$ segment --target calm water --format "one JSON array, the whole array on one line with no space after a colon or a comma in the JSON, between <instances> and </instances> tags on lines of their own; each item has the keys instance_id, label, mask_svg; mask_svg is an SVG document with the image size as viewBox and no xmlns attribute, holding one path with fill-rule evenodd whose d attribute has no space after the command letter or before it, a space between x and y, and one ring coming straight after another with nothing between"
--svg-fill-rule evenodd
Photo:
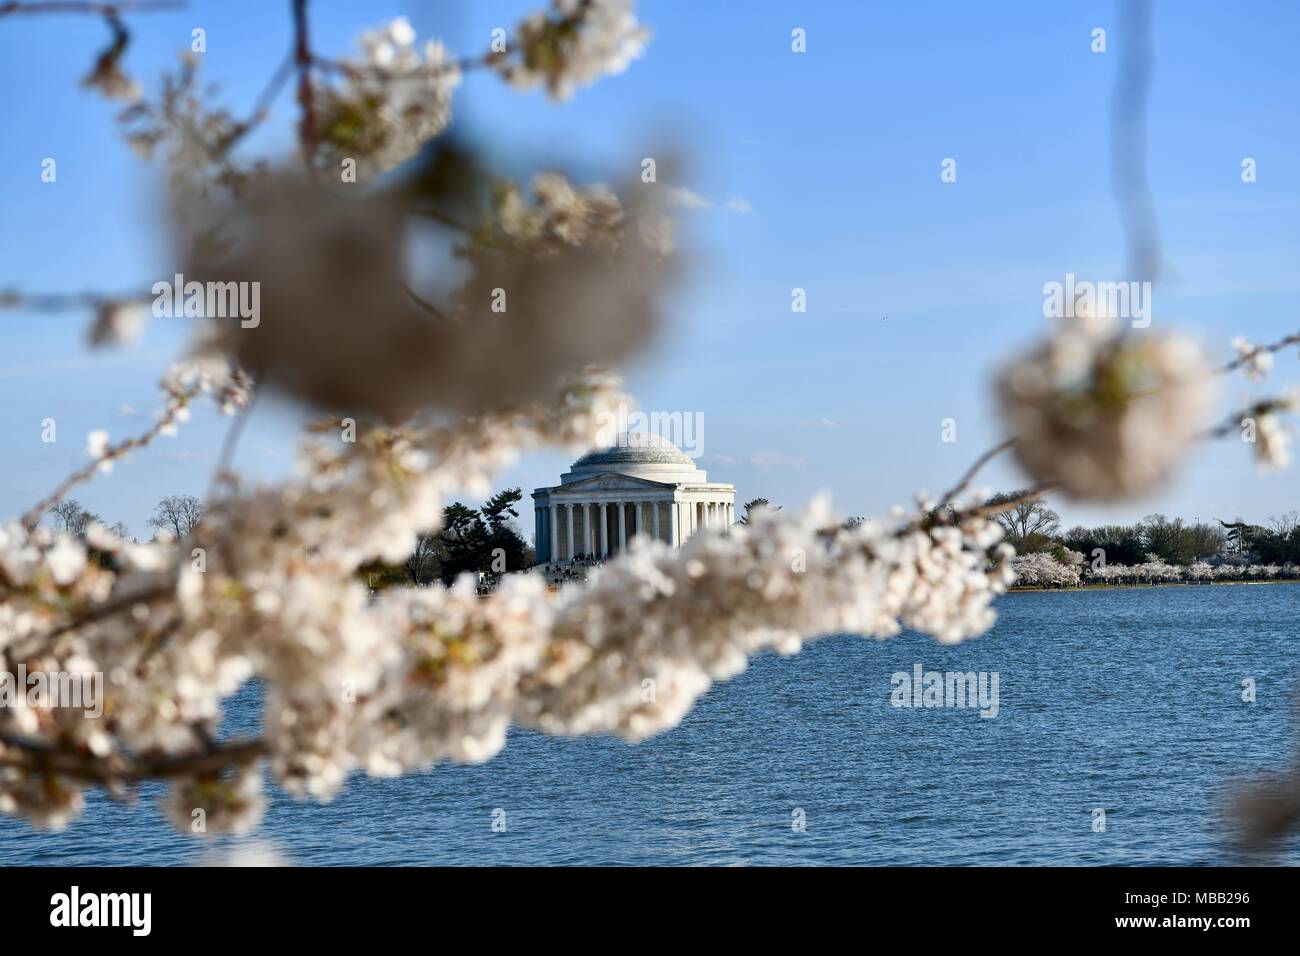
<instances>
[{"instance_id":1,"label":"calm water","mask_svg":"<svg viewBox=\"0 0 1300 956\"><path fill-rule=\"evenodd\" d=\"M290 862L318 864L1193 864L1238 862L1216 817L1226 787L1261 768L1282 765L1296 744L1292 706L1300 673L1300 584L1014 594L1000 600L1000 621L989 635L952 649L910 633L887 642L844 637L817 642L795 658L761 657L745 674L712 690L677 730L632 748L612 739L555 740L517 731L498 759L478 767L448 767L393 781L358 778L330 805L319 807L276 796L259 836ZM40 834L0 817L0 862L150 864L203 861L232 842L198 843L172 833L151 804L131 811L95 798L84 817L62 834ZM998 672L1001 713L983 720L975 709L901 709L890 706L891 674L927 669ZM1300 863L1300 841L1292 840L1275 862ZM1242 703L1244 677L1257 681L1257 703ZM1092 833L1092 810L1106 810L1106 833ZM490 827L496 807L506 810L506 833ZM804 833L791 829L796 807L807 815Z\"/></svg>"}]
</instances>

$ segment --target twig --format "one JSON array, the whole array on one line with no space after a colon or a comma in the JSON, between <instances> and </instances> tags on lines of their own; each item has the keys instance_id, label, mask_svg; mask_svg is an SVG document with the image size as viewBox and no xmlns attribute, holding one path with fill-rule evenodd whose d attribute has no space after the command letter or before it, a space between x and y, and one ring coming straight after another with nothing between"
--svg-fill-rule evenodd
<instances>
[{"instance_id":1,"label":"twig","mask_svg":"<svg viewBox=\"0 0 1300 956\"><path fill-rule=\"evenodd\" d=\"M228 472L239 440L261 392L256 392L246 409L235 416L225 437L209 485L207 496L208 501L215 500L217 486L224 474Z\"/></svg>"},{"instance_id":2,"label":"twig","mask_svg":"<svg viewBox=\"0 0 1300 956\"><path fill-rule=\"evenodd\" d=\"M1281 411L1289 411L1294 407L1290 399L1280 397L1268 397L1259 401L1230 415L1225 422L1199 433L1194 437L1198 440L1213 440L1227 437L1239 429L1243 418L1255 418Z\"/></svg>"},{"instance_id":3,"label":"twig","mask_svg":"<svg viewBox=\"0 0 1300 956\"><path fill-rule=\"evenodd\" d=\"M1296 332L1272 344L1254 347L1250 352L1241 355L1236 359L1215 370L1218 374L1228 374L1240 368L1257 355L1266 353L1271 354L1276 353L1292 345L1300 345L1300 332Z\"/></svg>"},{"instance_id":4,"label":"twig","mask_svg":"<svg viewBox=\"0 0 1300 956\"><path fill-rule=\"evenodd\" d=\"M228 149L263 122L269 114L271 106L279 95L288 79L293 72L297 56L291 51L273 75L259 96L249 118L237 124L223 143L223 148Z\"/></svg>"},{"instance_id":5,"label":"twig","mask_svg":"<svg viewBox=\"0 0 1300 956\"><path fill-rule=\"evenodd\" d=\"M30 0L26 2L11 1L0 3L0 17L12 14L28 14L67 13L90 14L108 17L125 12L148 12L185 9L186 4L177 0L122 0L113 3L89 2L82 0Z\"/></svg>"},{"instance_id":6,"label":"twig","mask_svg":"<svg viewBox=\"0 0 1300 956\"><path fill-rule=\"evenodd\" d=\"M299 136L301 149L305 162L310 166L314 160L318 138L318 133L314 102L314 93L311 80L311 67L314 59L310 47L307 14L307 0L292 0L295 44L294 59L299 75L297 98L300 108Z\"/></svg>"},{"instance_id":7,"label":"twig","mask_svg":"<svg viewBox=\"0 0 1300 956\"><path fill-rule=\"evenodd\" d=\"M143 292L120 295L109 295L101 293L79 293L27 294L11 291L0 291L0 311L20 309L37 312L62 312L89 308L96 309L106 305L119 304L147 303L152 301L154 296Z\"/></svg>"},{"instance_id":8,"label":"twig","mask_svg":"<svg viewBox=\"0 0 1300 956\"><path fill-rule=\"evenodd\" d=\"M940 510L965 490L978 472L989 461L1004 451L1010 449L1016 442L1016 438L1010 438L988 450L978 457L954 487L943 495L935 510Z\"/></svg>"},{"instance_id":9,"label":"twig","mask_svg":"<svg viewBox=\"0 0 1300 956\"><path fill-rule=\"evenodd\" d=\"M403 289L411 299L419 308L440 321L447 322L453 321L452 317L418 294L406 283L402 281L401 285Z\"/></svg>"},{"instance_id":10,"label":"twig","mask_svg":"<svg viewBox=\"0 0 1300 956\"><path fill-rule=\"evenodd\" d=\"M1041 499L1061 487L1059 483L1054 481L1041 483L1007 500L998 502L994 504L987 504L964 510L957 513L959 522L973 517L990 517L1012 510L1022 504L1030 503Z\"/></svg>"},{"instance_id":11,"label":"twig","mask_svg":"<svg viewBox=\"0 0 1300 956\"><path fill-rule=\"evenodd\" d=\"M1118 72L1112 97L1110 143L1112 184L1122 221L1127 244L1127 270L1131 279L1156 281L1161 268L1160 236L1147 173L1147 128L1146 117L1154 58L1151 31L1152 12L1150 0L1130 0L1121 5L1123 39L1119 57Z\"/></svg>"}]
</instances>

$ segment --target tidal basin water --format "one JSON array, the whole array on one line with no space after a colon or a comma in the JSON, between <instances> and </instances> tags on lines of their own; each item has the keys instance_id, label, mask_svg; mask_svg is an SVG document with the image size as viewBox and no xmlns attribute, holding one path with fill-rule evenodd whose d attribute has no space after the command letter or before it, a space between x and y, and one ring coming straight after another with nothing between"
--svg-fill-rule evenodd
<instances>
[{"instance_id":1,"label":"tidal basin water","mask_svg":"<svg viewBox=\"0 0 1300 956\"><path fill-rule=\"evenodd\" d=\"M448 766L393 781L357 778L329 805L299 804L277 792L257 838L292 864L708 864L1197 864L1251 862L1234 854L1219 812L1228 789L1264 769L1283 767L1296 749L1295 703L1300 673L1300 584L1012 594L999 600L999 624L982 638L949 648L912 633L882 642L842 636L815 642L792 659L766 655L733 681L716 686L677 729L634 747L612 739L560 740L514 731L503 754L481 766ZM167 864L206 862L248 841L196 841L173 833L155 808L156 788L134 809L92 797L84 817L60 834L39 833L0 817L0 863ZM923 670L997 673L999 714L987 720L974 708L901 708L891 705L892 675ZM1300 840L1291 839L1270 862L1300 864ZM1243 702L1243 679L1255 681L1256 702ZM1105 810L1105 832L1094 832L1097 808Z\"/></svg>"}]
</instances>

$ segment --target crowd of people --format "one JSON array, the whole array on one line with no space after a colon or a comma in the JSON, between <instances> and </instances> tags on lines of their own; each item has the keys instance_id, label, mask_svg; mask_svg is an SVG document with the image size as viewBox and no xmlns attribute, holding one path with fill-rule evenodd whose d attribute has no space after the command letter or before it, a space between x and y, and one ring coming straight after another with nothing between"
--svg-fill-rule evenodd
<instances>
[{"instance_id":1,"label":"crowd of people","mask_svg":"<svg viewBox=\"0 0 1300 956\"><path fill-rule=\"evenodd\" d=\"M564 561L547 562L538 566L548 584L560 585L565 583L585 581L590 569L603 563L608 559L597 555L579 554L572 558Z\"/></svg>"}]
</instances>

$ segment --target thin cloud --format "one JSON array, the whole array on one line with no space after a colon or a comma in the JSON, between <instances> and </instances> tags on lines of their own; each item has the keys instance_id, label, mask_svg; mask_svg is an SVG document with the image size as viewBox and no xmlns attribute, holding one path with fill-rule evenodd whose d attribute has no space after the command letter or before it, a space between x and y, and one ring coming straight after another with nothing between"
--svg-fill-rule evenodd
<instances>
[{"instance_id":1,"label":"thin cloud","mask_svg":"<svg viewBox=\"0 0 1300 956\"><path fill-rule=\"evenodd\" d=\"M803 468L806 464L806 460L802 457L790 456L780 452L764 451L743 458L714 454L704 456L703 463L712 466L728 467L747 466L763 470L779 468Z\"/></svg>"},{"instance_id":2,"label":"thin cloud","mask_svg":"<svg viewBox=\"0 0 1300 956\"><path fill-rule=\"evenodd\" d=\"M728 199L721 205L685 187L673 185L665 185L661 187L667 194L669 203L677 208L702 211L719 210L739 214L749 214L753 207L747 199L737 197Z\"/></svg>"},{"instance_id":3,"label":"thin cloud","mask_svg":"<svg viewBox=\"0 0 1300 956\"><path fill-rule=\"evenodd\" d=\"M797 427L804 429L826 430L838 428L839 424L836 420L825 417L810 419L802 419L796 422Z\"/></svg>"},{"instance_id":4,"label":"thin cloud","mask_svg":"<svg viewBox=\"0 0 1300 956\"><path fill-rule=\"evenodd\" d=\"M761 469L788 468L803 468L807 462L803 457L789 456L779 452L766 451L757 453L749 458L749 463L755 467Z\"/></svg>"}]
</instances>

